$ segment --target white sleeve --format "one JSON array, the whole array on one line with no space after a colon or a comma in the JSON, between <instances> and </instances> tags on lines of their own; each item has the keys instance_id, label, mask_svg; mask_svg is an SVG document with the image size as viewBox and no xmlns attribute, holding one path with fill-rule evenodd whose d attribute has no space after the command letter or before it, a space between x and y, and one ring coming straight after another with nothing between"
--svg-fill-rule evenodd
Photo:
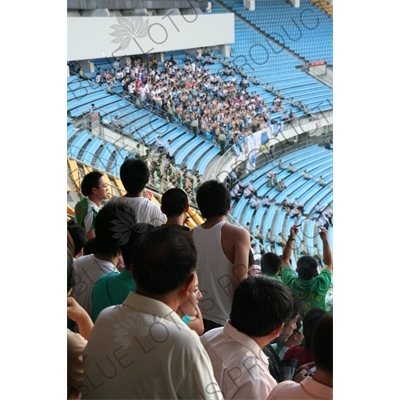
<instances>
[{"instance_id":1,"label":"white sleeve","mask_svg":"<svg viewBox=\"0 0 400 400\"><path fill-rule=\"evenodd\" d=\"M92 226L93 222L93 211L91 207L89 205L88 211L84 219L84 222L86 233L92 229L94 229L94 226Z\"/></svg>"},{"instance_id":2,"label":"white sleeve","mask_svg":"<svg viewBox=\"0 0 400 400\"><path fill-rule=\"evenodd\" d=\"M199 351L198 357L193 361L184 378L177 392L178 398L187 399L194 399L223 400L223 396L220 388L214 376L212 364L207 353L204 348Z\"/></svg>"}]
</instances>

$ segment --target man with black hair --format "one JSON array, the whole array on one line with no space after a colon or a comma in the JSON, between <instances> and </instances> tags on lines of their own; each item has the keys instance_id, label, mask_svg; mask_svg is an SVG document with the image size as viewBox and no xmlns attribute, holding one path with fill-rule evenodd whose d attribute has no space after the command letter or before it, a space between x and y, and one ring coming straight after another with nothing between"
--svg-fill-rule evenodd
<instances>
[{"instance_id":1,"label":"man with black hair","mask_svg":"<svg viewBox=\"0 0 400 400\"><path fill-rule=\"evenodd\" d=\"M197 399L222 399L220 389L215 379L209 357L203 347L197 334L186 325L175 312L189 297L195 282L197 251L188 233L176 224L159 227L146 233L141 240L135 243L132 250L135 255L132 265L132 274L136 283L136 293L130 292L123 304L107 308L101 312L93 329L84 353L85 376L82 388L82 398L90 398L126 399L130 398Z\"/></svg>"},{"instance_id":2,"label":"man with black hair","mask_svg":"<svg viewBox=\"0 0 400 400\"><path fill-rule=\"evenodd\" d=\"M275 387L268 398L270 400L287 399L310 400L314 399L323 400L329 400L333 399L333 314L327 314L321 317L316 327L312 338L311 349L314 358L316 370L311 376L307 376L300 384L292 381L286 381L279 384Z\"/></svg>"},{"instance_id":3,"label":"man with black hair","mask_svg":"<svg viewBox=\"0 0 400 400\"><path fill-rule=\"evenodd\" d=\"M120 238L121 232L115 232L115 222L119 220L119 208L117 204L108 202L98 213L95 223L96 245L96 253L81 257L75 261L76 271L76 281L72 295L91 317L92 311L92 289L97 279L104 275L115 271L119 260L118 258L121 253L120 242ZM125 213L125 217L130 217L128 208Z\"/></svg>"},{"instance_id":4,"label":"man with black hair","mask_svg":"<svg viewBox=\"0 0 400 400\"><path fill-rule=\"evenodd\" d=\"M74 253L73 255L74 259L78 259L79 257L83 255L85 245L88 240L86 236L86 234L85 229L81 226L77 225L75 221L71 219L68 223L67 225L67 229L73 240L74 244Z\"/></svg>"},{"instance_id":5,"label":"man with black hair","mask_svg":"<svg viewBox=\"0 0 400 400\"><path fill-rule=\"evenodd\" d=\"M199 304L203 317L205 332L210 329L224 325L230 313L234 291L241 281L248 277L248 258L250 247L250 233L243 228L236 226L227 222L226 217L230 208L230 195L224 184L211 179L199 186L196 196L198 206L202 215L206 220L203 224L195 227L191 232L198 254L197 267L199 279L199 287L203 295L202 300Z\"/></svg>"},{"instance_id":6,"label":"man with black hair","mask_svg":"<svg viewBox=\"0 0 400 400\"><path fill-rule=\"evenodd\" d=\"M269 362L269 370L271 374L276 380L278 382L284 380L283 374L285 371L280 360L279 354L285 343L297 328L297 319L303 312L303 304L298 294L292 290L289 289L292 302L292 306L290 315L285 321L282 329L279 335L275 338L263 348L263 352L268 356ZM304 377L300 374L298 378L300 380Z\"/></svg>"},{"instance_id":7,"label":"man with black hair","mask_svg":"<svg viewBox=\"0 0 400 400\"><path fill-rule=\"evenodd\" d=\"M81 192L85 197L75 204L75 217L77 224L85 228L87 238L89 239L95 236L94 228L96 216L101 207L102 201L108 198L108 190L107 186L102 178L103 174L97 171L93 171L84 176L81 185Z\"/></svg>"},{"instance_id":8,"label":"man with black hair","mask_svg":"<svg viewBox=\"0 0 400 400\"><path fill-rule=\"evenodd\" d=\"M134 252L133 254L134 244L148 231L154 229L153 225L145 223L136 223L134 218L127 217L124 203L118 203L116 212L121 214L115 227L121 233L120 238L120 246L125 267L122 271L115 271L101 276L95 283L92 290L92 311L91 316L94 322L95 322L100 312L107 307L113 305L122 304L130 292L136 292L136 285L131 273L131 269L134 258Z\"/></svg>"},{"instance_id":9,"label":"man with black hair","mask_svg":"<svg viewBox=\"0 0 400 400\"><path fill-rule=\"evenodd\" d=\"M268 252L263 255L262 256L260 262L262 274L268 277L273 278L280 280L281 280L281 278L278 274L280 273L281 259L279 256L274 253L270 252Z\"/></svg>"},{"instance_id":10,"label":"man with black hair","mask_svg":"<svg viewBox=\"0 0 400 400\"><path fill-rule=\"evenodd\" d=\"M294 224L290 231L289 237L283 251L281 270L282 282L299 294L303 301L304 305L304 311L308 311L310 308L315 307L325 308L325 301L326 295L330 287L332 281L333 263L332 256L328 240L328 230L321 228L319 235L323 244L323 256L324 266L319 275L317 267L318 265L314 257L307 255L300 257L297 262L297 278L294 270L290 267L290 259L292 251L292 247L295 242L296 236L298 232L298 226Z\"/></svg>"},{"instance_id":11,"label":"man with black hair","mask_svg":"<svg viewBox=\"0 0 400 400\"><path fill-rule=\"evenodd\" d=\"M149 168L144 160L127 158L121 166L120 171L120 177L124 187L127 192L125 196L115 197L110 200L112 202L123 202L133 209L136 222L141 223L148 223L154 226L161 226L166 220L166 216L161 211L159 206L143 196L146 184L149 182L150 174Z\"/></svg>"},{"instance_id":12,"label":"man with black hair","mask_svg":"<svg viewBox=\"0 0 400 400\"><path fill-rule=\"evenodd\" d=\"M189 203L187 195L182 189L178 188L171 188L164 193L161 200L161 211L167 216L167 220L166 224L177 224L182 226L186 223L188 218L187 214L189 207Z\"/></svg>"},{"instance_id":13,"label":"man with black hair","mask_svg":"<svg viewBox=\"0 0 400 400\"><path fill-rule=\"evenodd\" d=\"M225 399L266 399L277 383L268 370L269 360L261 350L279 335L292 310L292 302L290 290L279 281L258 275L243 280L236 289L234 293L230 318L223 327L214 329L204 334L201 338L203 345L210 357L214 369L214 373Z\"/></svg>"}]
</instances>

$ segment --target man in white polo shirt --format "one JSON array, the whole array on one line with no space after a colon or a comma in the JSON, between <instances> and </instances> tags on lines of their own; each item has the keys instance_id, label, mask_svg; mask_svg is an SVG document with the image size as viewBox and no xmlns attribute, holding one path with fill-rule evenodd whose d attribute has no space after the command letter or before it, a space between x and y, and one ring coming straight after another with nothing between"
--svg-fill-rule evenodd
<instances>
[{"instance_id":1,"label":"man in white polo shirt","mask_svg":"<svg viewBox=\"0 0 400 400\"><path fill-rule=\"evenodd\" d=\"M266 399L277 383L270 373L268 357L261 350L270 342L278 337L292 310L292 300L290 290L279 281L262 275L257 275L243 280L236 289L234 293L230 320L222 327L213 329L205 333L200 339L210 357L216 379L221 389L225 400L234 399Z\"/></svg>"},{"instance_id":2,"label":"man in white polo shirt","mask_svg":"<svg viewBox=\"0 0 400 400\"><path fill-rule=\"evenodd\" d=\"M163 226L146 233L142 239L134 244L135 259L132 264L132 274L136 284L136 292L130 292L123 304L109 307L100 312L90 336L84 354L84 367L85 373L82 388L82 398L97 399L222 399L222 394L214 376L210 360L200 341L199 336L180 319L176 311L181 304L188 300L195 283L197 253L194 244L187 231L180 226L173 224Z\"/></svg>"}]
</instances>

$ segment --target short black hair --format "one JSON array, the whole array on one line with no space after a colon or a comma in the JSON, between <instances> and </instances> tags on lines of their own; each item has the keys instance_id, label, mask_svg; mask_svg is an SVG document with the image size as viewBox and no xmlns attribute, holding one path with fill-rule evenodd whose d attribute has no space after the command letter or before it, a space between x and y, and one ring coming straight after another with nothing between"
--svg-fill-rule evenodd
<instances>
[{"instance_id":1,"label":"short black hair","mask_svg":"<svg viewBox=\"0 0 400 400\"><path fill-rule=\"evenodd\" d=\"M97 252L96 245L96 241L94 236L93 238L89 239L84 246L84 255L88 255L93 254Z\"/></svg>"},{"instance_id":2,"label":"short black hair","mask_svg":"<svg viewBox=\"0 0 400 400\"><path fill-rule=\"evenodd\" d=\"M122 163L120 170L120 177L124 187L126 191L130 194L137 194L141 192L145 187L149 180L150 176L150 172L148 167L146 163L142 160L138 159L128 158Z\"/></svg>"},{"instance_id":3,"label":"short black hair","mask_svg":"<svg viewBox=\"0 0 400 400\"><path fill-rule=\"evenodd\" d=\"M75 271L74 260L72 254L67 249L67 293L74 287L75 283L74 274L75 276Z\"/></svg>"},{"instance_id":4,"label":"short black hair","mask_svg":"<svg viewBox=\"0 0 400 400\"><path fill-rule=\"evenodd\" d=\"M84 196L88 196L92 193L92 189L94 188L98 188L99 186L99 181L103 174L97 171L93 171L84 176L84 177L81 183L81 191Z\"/></svg>"},{"instance_id":5,"label":"short black hair","mask_svg":"<svg viewBox=\"0 0 400 400\"><path fill-rule=\"evenodd\" d=\"M75 221L72 220L67 223L67 229L71 236L73 240L74 244L74 252L73 256L75 257L81 250L83 248L87 241L86 233L85 229L81 226L76 224Z\"/></svg>"},{"instance_id":6,"label":"short black hair","mask_svg":"<svg viewBox=\"0 0 400 400\"><path fill-rule=\"evenodd\" d=\"M184 211L187 204L189 203L187 195L182 189L178 188L173 188L166 191L162 197L161 202L164 214L168 217L171 217L181 215Z\"/></svg>"},{"instance_id":7,"label":"short black hair","mask_svg":"<svg viewBox=\"0 0 400 400\"><path fill-rule=\"evenodd\" d=\"M136 216L134 210L127 203L112 199L103 206L98 213L95 222L95 233L96 239L95 244L96 252L109 257L114 257L121 253L121 246L125 243L127 238L130 233L130 225L136 224Z\"/></svg>"},{"instance_id":8,"label":"short black hair","mask_svg":"<svg viewBox=\"0 0 400 400\"><path fill-rule=\"evenodd\" d=\"M217 216L222 216L227 215L230 208L230 196L229 192L223 184L215 180L210 180L205 182L199 186L196 195L196 200L199 208L203 217L206 218Z\"/></svg>"},{"instance_id":9,"label":"short black hair","mask_svg":"<svg viewBox=\"0 0 400 400\"><path fill-rule=\"evenodd\" d=\"M315 362L316 368L327 372L333 374L333 314L329 313L321 317L317 324L312 339L311 345L311 349Z\"/></svg>"},{"instance_id":10,"label":"short black hair","mask_svg":"<svg viewBox=\"0 0 400 400\"><path fill-rule=\"evenodd\" d=\"M260 261L261 268L262 274L269 275L276 275L279 271L281 263L281 258L277 255L276 254L271 252L266 252L268 253L263 254Z\"/></svg>"},{"instance_id":11,"label":"short black hair","mask_svg":"<svg viewBox=\"0 0 400 400\"><path fill-rule=\"evenodd\" d=\"M135 255L131 269L133 277L138 287L151 294L158 295L168 294L179 288L196 269L197 255L196 249L193 240L189 235L188 231L181 226L173 224L171 225L164 225L147 232L141 239L135 243L133 251Z\"/></svg>"},{"instance_id":12,"label":"short black hair","mask_svg":"<svg viewBox=\"0 0 400 400\"><path fill-rule=\"evenodd\" d=\"M308 280L312 279L315 275L316 270L317 272L317 267L318 265L316 260L311 256L306 255L301 257L300 257L297 262L297 271L299 279Z\"/></svg>"},{"instance_id":13,"label":"short black hair","mask_svg":"<svg viewBox=\"0 0 400 400\"><path fill-rule=\"evenodd\" d=\"M292 298L291 293L288 287L278 280L261 275L255 275L244 280L235 288L230 316L230 322L237 330L247 335L259 337L268 335L286 321L290 315L292 308Z\"/></svg>"},{"instance_id":14,"label":"short black hair","mask_svg":"<svg viewBox=\"0 0 400 400\"><path fill-rule=\"evenodd\" d=\"M154 226L148 223L135 223L135 224L127 226L127 228L130 232L128 241L120 246L124 263L127 270L130 270L135 256L134 248L134 244L141 239L144 234L154 228Z\"/></svg>"}]
</instances>

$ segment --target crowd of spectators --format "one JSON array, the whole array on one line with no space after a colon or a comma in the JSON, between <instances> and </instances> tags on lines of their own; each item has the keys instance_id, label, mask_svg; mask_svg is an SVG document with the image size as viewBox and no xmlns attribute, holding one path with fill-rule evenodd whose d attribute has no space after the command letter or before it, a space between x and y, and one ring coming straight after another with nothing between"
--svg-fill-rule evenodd
<instances>
[{"instance_id":1,"label":"crowd of spectators","mask_svg":"<svg viewBox=\"0 0 400 400\"><path fill-rule=\"evenodd\" d=\"M190 197L191 202L193 202L197 188L202 183L202 178L198 170L193 174L186 166L182 166L177 165L173 156L168 152L161 141L162 147L148 149L142 157L136 152L136 158L145 161L150 171L150 180L149 185L155 188L158 192L162 193L167 189L176 187L184 190Z\"/></svg>"},{"instance_id":2,"label":"crowd of spectators","mask_svg":"<svg viewBox=\"0 0 400 400\"><path fill-rule=\"evenodd\" d=\"M196 202L206 222L190 230L186 227L189 199L184 190L177 188L165 190L160 207L143 196L150 179L150 170L145 160L126 159L121 167L120 176L127 193L121 197L114 197L99 208L94 219L94 251L82 256L82 249L86 244L85 226L72 230L73 222L69 223L68 284L68 398L226 398L266 398L273 393L281 393L287 390L301 390L299 383L304 381L314 390L323 392L325 397L309 394L309 398L332 398L332 372L318 355L322 344L329 347L326 342L313 343L313 331L318 332L320 325L310 313L316 308L324 310L326 296L331 284L333 264L326 228L321 227L320 237L323 247L323 269L319 274L316 260L306 254L297 260L298 277L290 264L298 227L294 224L286 241L283 237L282 257L267 251L259 258L253 255L249 232L228 222L227 218L232 198L225 184L214 181L202 182L196 192ZM251 182L245 188L255 197L257 192ZM234 380L225 378L232 368L237 370ZM258 225L255 234L261 244L263 236ZM312 362L301 367L300 361L305 357ZM306 349L300 348L307 332ZM278 382L293 382L282 387ZM309 369L315 363L315 375ZM99 186L102 181L101 176L96 178ZM303 336L303 321L307 329ZM324 357L332 357L328 350Z\"/></svg>"},{"instance_id":3,"label":"crowd of spectators","mask_svg":"<svg viewBox=\"0 0 400 400\"><path fill-rule=\"evenodd\" d=\"M295 245L298 226L294 224L287 239L281 231L276 238L269 228L265 238L271 247L256 258L255 243L251 244L250 234L263 246L264 234L258 225L250 232L228 222L227 217L232 202L245 196L251 208L268 207L275 201L267 196L259 199L253 180L245 186L238 171L232 171L223 183L202 180L197 170L194 175L183 166L177 166L170 151L170 141L164 142L159 136L154 147L145 149L139 142L131 158L127 158L121 167L120 176L127 193L121 197L114 197L101 207L101 203L108 197L101 175L93 176L78 209L77 225L71 222L68 228L68 284L67 289L68 333L68 398L246 398L251 399L332 398L333 382L332 357L332 315L326 312L325 299L331 287L333 266L327 231L332 224L333 208L315 205L312 214L318 221L323 254L319 254L317 244L313 257L303 242L298 250ZM125 95L131 97L138 107L147 107L167 119L190 127L194 135L209 133L220 142L222 154L226 141L231 145L250 133L271 125L270 114L282 110L283 104L278 97L269 108L258 95L246 93L249 84L257 79L243 76L237 85L233 66L225 65L222 74L210 74L205 66L214 62L211 54L194 58L187 56L184 68L179 68L172 55L161 72L157 62L141 63L136 60L122 68L116 59L112 70L99 71L95 81L106 83L109 92L117 83L123 86ZM206 222L190 231L186 226L189 198L194 198ZM287 196L282 205L292 218L303 212L304 207L297 198L293 201ZM161 208L145 197L145 187L150 184L163 193ZM286 187L273 170L267 173L267 181L282 191ZM297 270L291 268L291 256L296 248ZM86 254L84 249L90 237L95 247ZM276 245L281 247L282 254L278 257ZM290 164L287 171L294 173L295 169Z\"/></svg>"},{"instance_id":4,"label":"crowd of spectators","mask_svg":"<svg viewBox=\"0 0 400 400\"><path fill-rule=\"evenodd\" d=\"M119 86L123 87L122 95L130 100L140 108L145 108L167 120L184 126L196 135L201 135L221 144L221 134L225 136L223 151L250 134L264 128L276 135L279 130L283 129L283 125L294 120L293 109L288 114L281 97L277 96L269 105L254 91L249 91L249 82L258 83L255 77L251 78L246 76L244 72L237 67L226 63L218 72L211 73L208 66L214 63L215 58L212 53L205 50L202 56L199 51L196 58L186 54L184 64L176 62L173 55L161 65L155 59L145 62L140 58L132 56L132 61L123 66L118 59L114 62L112 68L103 69L100 66L96 72L95 81L100 84L107 84L107 91L111 94L115 93L113 89ZM273 119L273 114L284 111L281 117ZM237 74L241 74L241 80L237 82ZM76 69L76 65L71 65L71 69Z\"/></svg>"}]
</instances>

